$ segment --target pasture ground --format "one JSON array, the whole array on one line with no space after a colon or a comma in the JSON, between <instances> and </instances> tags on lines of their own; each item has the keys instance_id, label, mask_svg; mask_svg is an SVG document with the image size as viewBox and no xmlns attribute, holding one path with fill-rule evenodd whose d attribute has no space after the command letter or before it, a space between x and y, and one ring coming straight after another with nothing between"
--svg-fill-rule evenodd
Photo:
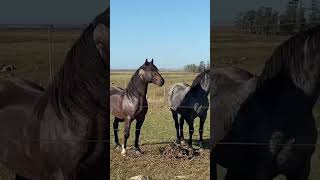
<instances>
[{"instance_id":1,"label":"pasture ground","mask_svg":"<svg viewBox=\"0 0 320 180\"><path fill-rule=\"evenodd\" d=\"M285 36L268 36L252 34L242 33L235 32L233 28L229 27L214 27L211 32L214 36L211 36L211 62L215 65L219 67L228 66L233 66L240 67L249 71L254 74L260 74L266 60L273 52L276 47L283 42L289 38ZM310 180L316 180L320 179L320 150L318 146L313 156L312 160L311 169ZM320 103L314 108L314 114L317 121L318 130L320 126ZM219 172L219 179L223 179L225 173L224 169L220 167L218 170ZM280 177L276 180L285 179L284 177ZM318 137L318 139L319 144L320 142Z\"/></svg>"},{"instance_id":2,"label":"pasture ground","mask_svg":"<svg viewBox=\"0 0 320 180\"><path fill-rule=\"evenodd\" d=\"M176 179L180 176L184 177L184 179L209 179L210 160L209 159L209 149L206 149L203 154L192 159L179 159L162 157L160 153L159 149L167 146L175 140L175 131L174 122L167 104L167 92L174 83L183 81L187 83L191 84L196 74L192 73L178 72L160 72L166 81L164 87L159 87L155 85L149 85L148 98L149 96L149 110L141 130L140 147L144 153L139 157L135 155L133 150L129 150L127 157L123 157L120 150L115 149L114 137L112 129L112 125L114 117L110 117L111 163L111 179L128 179L133 176L142 175L148 176L151 179ZM125 82L129 81L133 73L134 72L111 72L111 81L116 86L124 87ZM210 116L208 116L205 125L204 138L206 148L209 148L209 142L208 140L210 136L209 125ZM194 147L198 149L197 143L199 138L198 134L199 123L199 119L195 119L195 132L193 137L194 141ZM129 147L134 144L135 120L131 127L130 136L128 142ZM122 145L123 133L123 123L120 123L119 134L120 142ZM184 131L185 139L188 140L188 125L185 123ZM143 63L143 59L141 62L137 62L138 64ZM164 96L164 90L166 90L166 95Z\"/></svg>"}]
</instances>

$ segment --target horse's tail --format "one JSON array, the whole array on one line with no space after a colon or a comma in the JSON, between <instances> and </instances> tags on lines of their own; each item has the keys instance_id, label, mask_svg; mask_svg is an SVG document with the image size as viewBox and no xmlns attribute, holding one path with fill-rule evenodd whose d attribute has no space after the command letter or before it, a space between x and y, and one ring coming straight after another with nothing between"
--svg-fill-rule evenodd
<instances>
[{"instance_id":1,"label":"horse's tail","mask_svg":"<svg viewBox=\"0 0 320 180\"><path fill-rule=\"evenodd\" d=\"M110 95L116 94L124 91L124 89L123 88L110 85Z\"/></svg>"},{"instance_id":2,"label":"horse's tail","mask_svg":"<svg viewBox=\"0 0 320 180\"><path fill-rule=\"evenodd\" d=\"M168 96L167 97L169 109L171 108L172 104L173 90L174 92L175 85L173 85L170 89L168 93Z\"/></svg>"}]
</instances>

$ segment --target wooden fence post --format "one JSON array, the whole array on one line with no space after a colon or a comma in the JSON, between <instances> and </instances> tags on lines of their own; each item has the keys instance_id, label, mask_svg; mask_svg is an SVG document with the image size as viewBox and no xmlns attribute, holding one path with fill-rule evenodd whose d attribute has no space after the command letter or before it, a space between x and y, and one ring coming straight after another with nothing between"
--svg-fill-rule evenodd
<instances>
[{"instance_id":1,"label":"wooden fence post","mask_svg":"<svg viewBox=\"0 0 320 180\"><path fill-rule=\"evenodd\" d=\"M52 44L51 40L52 41L51 37L51 33L53 26L51 25L48 29L48 42L49 48L48 46L49 50L48 48L49 52L48 51L49 55L49 75L50 81L53 81L53 69L52 65L53 67L52 56L52 51L51 42Z\"/></svg>"},{"instance_id":2,"label":"wooden fence post","mask_svg":"<svg viewBox=\"0 0 320 180\"><path fill-rule=\"evenodd\" d=\"M165 103L166 93L166 89L164 85L164 87L163 100Z\"/></svg>"}]
</instances>

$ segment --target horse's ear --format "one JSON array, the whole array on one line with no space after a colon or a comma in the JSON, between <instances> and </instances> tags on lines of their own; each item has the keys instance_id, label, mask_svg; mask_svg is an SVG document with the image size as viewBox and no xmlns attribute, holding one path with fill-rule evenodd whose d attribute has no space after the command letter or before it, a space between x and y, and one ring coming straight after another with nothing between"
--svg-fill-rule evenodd
<instances>
[{"instance_id":1,"label":"horse's ear","mask_svg":"<svg viewBox=\"0 0 320 180\"><path fill-rule=\"evenodd\" d=\"M147 58L146 57L145 64L148 64L149 63Z\"/></svg>"},{"instance_id":2,"label":"horse's ear","mask_svg":"<svg viewBox=\"0 0 320 180\"><path fill-rule=\"evenodd\" d=\"M151 63L153 66L153 59L152 57Z\"/></svg>"},{"instance_id":3,"label":"horse's ear","mask_svg":"<svg viewBox=\"0 0 320 180\"><path fill-rule=\"evenodd\" d=\"M104 60L105 60L107 51L107 48L109 48L109 35L110 29L106 27L107 26L102 23L98 23L100 24L97 24L93 32L93 39L96 47L99 53Z\"/></svg>"}]
</instances>

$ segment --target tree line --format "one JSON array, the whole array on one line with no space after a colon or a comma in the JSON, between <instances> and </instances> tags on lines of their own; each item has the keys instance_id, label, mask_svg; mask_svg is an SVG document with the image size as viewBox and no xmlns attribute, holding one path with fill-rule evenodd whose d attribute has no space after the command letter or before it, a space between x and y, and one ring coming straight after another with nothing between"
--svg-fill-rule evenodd
<instances>
[{"instance_id":1,"label":"tree line","mask_svg":"<svg viewBox=\"0 0 320 180\"><path fill-rule=\"evenodd\" d=\"M199 61L201 62L197 65L198 64L189 64L184 66L184 70L189 72L200 73L206 70L210 69L210 64L208 60L205 64L205 61Z\"/></svg>"},{"instance_id":2,"label":"tree line","mask_svg":"<svg viewBox=\"0 0 320 180\"><path fill-rule=\"evenodd\" d=\"M310 27L320 24L320 23L316 21L320 21L319 0L311 0L311 8L304 8L302 0L288 0L285 11L281 13L271 7L260 7L256 9L252 9L244 12L240 12L236 15L234 23L236 29L242 32L261 34L268 35L286 35L295 33L303 30Z\"/></svg>"}]
</instances>

